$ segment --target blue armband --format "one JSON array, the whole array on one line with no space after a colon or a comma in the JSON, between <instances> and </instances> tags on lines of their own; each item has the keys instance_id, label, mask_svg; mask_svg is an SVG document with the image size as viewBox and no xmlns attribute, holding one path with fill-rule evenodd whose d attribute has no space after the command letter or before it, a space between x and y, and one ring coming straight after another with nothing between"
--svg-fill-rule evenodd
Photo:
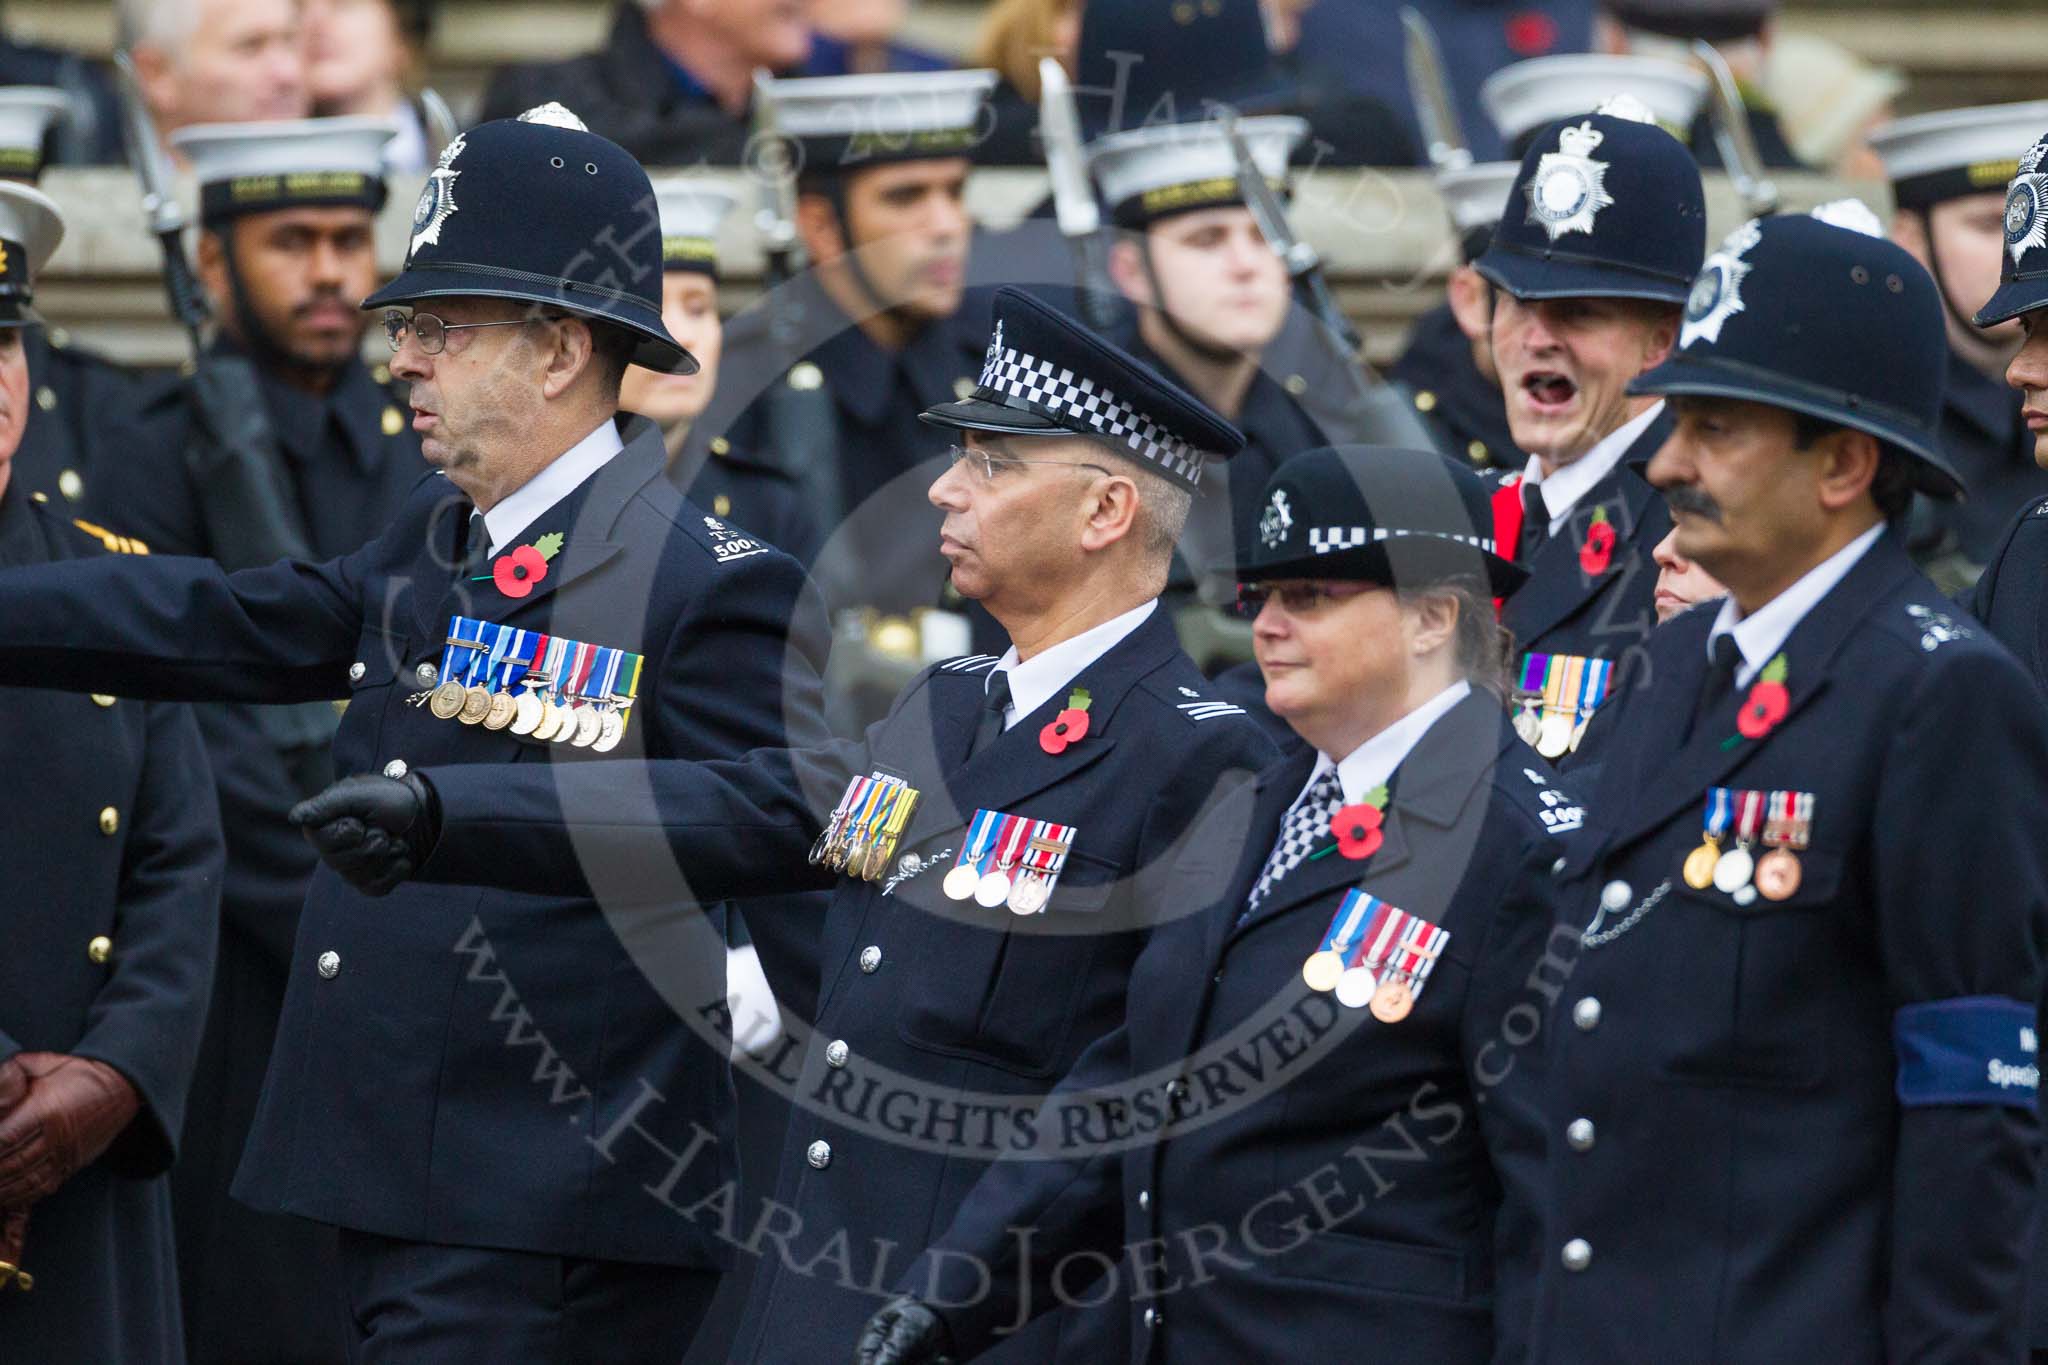
<instances>
[{"instance_id":1,"label":"blue armband","mask_svg":"<svg viewBox=\"0 0 2048 1365\"><path fill-rule=\"evenodd\" d=\"M2034 1008L2007 997L1977 996L1919 1003L1900 1008L1894 1016L1894 1036L1898 1065L1896 1093L1902 1106L1927 1106L2004 1104L2035 1109L2039 1080Z\"/></svg>"}]
</instances>

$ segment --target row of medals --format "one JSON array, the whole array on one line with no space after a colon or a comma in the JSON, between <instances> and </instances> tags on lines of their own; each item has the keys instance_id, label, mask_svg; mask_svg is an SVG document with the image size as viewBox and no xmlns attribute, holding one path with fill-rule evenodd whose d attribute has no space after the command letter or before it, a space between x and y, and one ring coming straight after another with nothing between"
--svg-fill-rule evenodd
<instances>
[{"instance_id":1,"label":"row of medals","mask_svg":"<svg viewBox=\"0 0 2048 1365\"><path fill-rule=\"evenodd\" d=\"M1019 916L1037 914L1046 907L1052 883L1050 879L1027 867L1022 876L1012 878L1009 865L1000 865L985 873L976 872L976 859L958 864L943 879L941 889L948 898L958 901L972 899L980 906L991 909L1006 904L1011 911ZM1027 852L1056 854L1063 849L1058 841L1035 838L1029 842Z\"/></svg>"},{"instance_id":2,"label":"row of medals","mask_svg":"<svg viewBox=\"0 0 2048 1365\"><path fill-rule=\"evenodd\" d=\"M1525 693L1512 723L1518 735L1547 759L1554 760L1577 749L1595 708L1587 708L1582 715L1576 706L1540 706L1532 704L1540 699Z\"/></svg>"},{"instance_id":3,"label":"row of medals","mask_svg":"<svg viewBox=\"0 0 2048 1365\"><path fill-rule=\"evenodd\" d=\"M1354 1008L1361 1004L1368 1004L1373 1017L1384 1023L1397 1023L1409 1016L1414 1004L1412 974L1384 963L1379 974L1364 963L1346 968L1343 955L1333 951L1323 950L1311 955L1304 963L1302 974L1307 985L1319 992L1335 992L1343 1005ZM1442 950L1411 947L1395 950L1435 958Z\"/></svg>"},{"instance_id":4,"label":"row of medals","mask_svg":"<svg viewBox=\"0 0 2048 1365\"><path fill-rule=\"evenodd\" d=\"M1740 840L1734 847L1723 850L1718 836L1709 834L1685 859L1682 873L1685 883L1696 890L1716 889L1746 904L1756 893L1771 901L1783 901L1797 892L1803 876L1800 860L1791 848L1781 846L1770 849L1760 860L1753 857L1746 840Z\"/></svg>"},{"instance_id":5,"label":"row of medals","mask_svg":"<svg viewBox=\"0 0 2048 1365\"><path fill-rule=\"evenodd\" d=\"M921 799L921 792L905 787L906 799L900 800L885 825L870 838L849 821L841 820L831 824L822 832L810 851L807 861L867 881L877 881L889 865L904 829L908 826Z\"/></svg>"},{"instance_id":6,"label":"row of medals","mask_svg":"<svg viewBox=\"0 0 2048 1365\"><path fill-rule=\"evenodd\" d=\"M538 674L529 674L520 681L528 690L516 696L507 691L492 692L479 686L444 680L428 696L429 711L440 720L452 719L494 731L505 730L536 742L564 743L596 752L611 752L624 737L624 712L634 699L614 695L592 705L579 701L564 705L541 693L550 680Z\"/></svg>"}]
</instances>

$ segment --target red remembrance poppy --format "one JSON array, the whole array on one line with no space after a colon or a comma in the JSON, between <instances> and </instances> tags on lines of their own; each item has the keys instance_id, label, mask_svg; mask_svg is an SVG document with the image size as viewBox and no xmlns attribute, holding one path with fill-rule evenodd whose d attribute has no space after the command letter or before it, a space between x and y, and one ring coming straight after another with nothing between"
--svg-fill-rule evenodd
<instances>
[{"instance_id":1,"label":"red remembrance poppy","mask_svg":"<svg viewBox=\"0 0 2048 1365\"><path fill-rule=\"evenodd\" d=\"M492 577L497 590L507 597L522 598L530 594L536 584L546 577L549 561L533 546L519 546L493 562Z\"/></svg>"},{"instance_id":2,"label":"red remembrance poppy","mask_svg":"<svg viewBox=\"0 0 2048 1365\"><path fill-rule=\"evenodd\" d=\"M1737 726L1740 733L1746 738L1757 739L1764 737L1781 722L1789 710L1789 692L1782 682L1760 680L1752 686L1738 714Z\"/></svg>"},{"instance_id":3,"label":"red remembrance poppy","mask_svg":"<svg viewBox=\"0 0 2048 1365\"><path fill-rule=\"evenodd\" d=\"M1088 711L1070 707L1040 730L1040 747L1049 754L1058 755L1070 745L1085 737L1089 728Z\"/></svg>"},{"instance_id":4,"label":"red remembrance poppy","mask_svg":"<svg viewBox=\"0 0 2048 1365\"><path fill-rule=\"evenodd\" d=\"M1605 520L1596 520L1591 526L1579 554L1582 571L1589 576L1599 576L1609 569L1617 538L1613 525Z\"/></svg>"},{"instance_id":5,"label":"red remembrance poppy","mask_svg":"<svg viewBox=\"0 0 2048 1365\"><path fill-rule=\"evenodd\" d=\"M1339 854L1348 860L1359 860L1368 857L1379 848L1383 840L1383 812L1371 804L1360 803L1343 807L1331 818L1330 830L1337 839Z\"/></svg>"}]
</instances>

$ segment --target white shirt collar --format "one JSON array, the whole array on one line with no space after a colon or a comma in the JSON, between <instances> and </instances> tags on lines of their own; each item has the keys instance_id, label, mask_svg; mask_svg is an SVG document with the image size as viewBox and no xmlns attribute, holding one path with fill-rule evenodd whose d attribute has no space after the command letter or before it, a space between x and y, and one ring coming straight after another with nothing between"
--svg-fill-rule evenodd
<instances>
[{"instance_id":1,"label":"white shirt collar","mask_svg":"<svg viewBox=\"0 0 2048 1365\"><path fill-rule=\"evenodd\" d=\"M1376 787L1386 783L1433 724L1470 694L1470 684L1461 679L1365 742L1341 760L1333 760L1328 754L1319 754L1304 791L1333 766L1337 770L1346 805L1355 804Z\"/></svg>"},{"instance_id":2,"label":"white shirt collar","mask_svg":"<svg viewBox=\"0 0 2048 1365\"><path fill-rule=\"evenodd\" d=\"M1605 437L1583 456L1563 466L1546 479L1539 460L1532 455L1524 469L1524 481L1538 486L1550 517L1549 534L1560 532L1576 504L1616 467L1628 451L1663 411L1664 403L1662 399Z\"/></svg>"},{"instance_id":3,"label":"white shirt collar","mask_svg":"<svg viewBox=\"0 0 2048 1365\"><path fill-rule=\"evenodd\" d=\"M1724 634L1733 635L1742 656L1735 682L1745 688L1781 648L1804 617L1847 575L1886 530L1886 523L1880 521L1813 569L1752 614L1742 616L1732 596L1724 598L1707 641L1710 661L1715 640Z\"/></svg>"},{"instance_id":4,"label":"white shirt collar","mask_svg":"<svg viewBox=\"0 0 2048 1365\"><path fill-rule=\"evenodd\" d=\"M589 434L542 469L524 485L483 514L490 541L489 553L494 556L513 543L533 522L623 450L623 442L613 422L608 418Z\"/></svg>"},{"instance_id":5,"label":"white shirt collar","mask_svg":"<svg viewBox=\"0 0 2048 1365\"><path fill-rule=\"evenodd\" d=\"M1007 672L1012 699L1005 718L1005 730L1031 714L1147 620L1158 604L1155 599L1038 653L1029 661L1021 661L1013 644L986 676L992 678L996 672Z\"/></svg>"}]
</instances>

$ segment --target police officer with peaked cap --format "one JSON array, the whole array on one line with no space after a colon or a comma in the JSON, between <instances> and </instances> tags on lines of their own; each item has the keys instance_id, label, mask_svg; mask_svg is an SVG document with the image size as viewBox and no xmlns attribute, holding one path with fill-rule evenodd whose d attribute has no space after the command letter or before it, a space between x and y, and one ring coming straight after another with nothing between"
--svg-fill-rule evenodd
<instances>
[{"instance_id":1,"label":"police officer with peaked cap","mask_svg":"<svg viewBox=\"0 0 2048 1365\"><path fill-rule=\"evenodd\" d=\"M1648 643L1647 683L1616 714L1586 835L1559 878L1584 944L1551 1046L1551 1188L1532 1360L1784 1361L2019 1360L2024 1352L2025 1276L2036 1193L2036 1009L2048 915L2048 855L2024 822L1984 813L2037 809L2048 796L2048 716L2027 673L1912 568L1897 524L1913 490L1951 497L1960 486L1938 443L1944 346L1936 284L1868 215L1866 232L1799 215L1747 222L1708 258L1688 305L1681 347L1635 387L1672 397L1679 424L1648 470L1676 516L1675 549L1727 586L1722 606L1679 615Z\"/></svg>"},{"instance_id":2,"label":"police officer with peaked cap","mask_svg":"<svg viewBox=\"0 0 2048 1365\"><path fill-rule=\"evenodd\" d=\"M1237 708L1216 700L1157 607L1180 521L1211 457L1230 454L1240 436L1192 397L1028 294L1006 288L995 299L995 332L974 393L928 414L966 444L929 493L944 514L941 549L963 594L982 602L1012 635L1004 654L952 658L920 674L866 737L799 751L761 751L738 763L647 765L643 800L606 767L531 776L474 767L417 768L406 781L347 781L300 811L334 867L375 890L413 874L434 881L492 880L567 892L607 868L626 892L674 860L706 895L830 888L816 1030L791 1090L798 1103L774 1204L730 1215L744 1229L772 1215L780 1250L764 1256L731 1360L753 1363L839 1359L915 1247L955 1216L974 1174L1025 1133L1047 1087L1123 1015L1125 983L1150 921L1137 889L1165 868L1206 802L1271 761L1274 751ZM1121 1310L1049 1315L989 1358L1006 1361L1097 1360L1120 1351ZM871 776L904 782L920 796L894 839L870 827L888 809ZM1037 828L1039 860L1055 857L1070 834L1056 880L1023 876L1027 833ZM876 793L818 842L839 801ZM753 918L757 940L778 927Z\"/></svg>"},{"instance_id":3,"label":"police officer with peaked cap","mask_svg":"<svg viewBox=\"0 0 2048 1365\"><path fill-rule=\"evenodd\" d=\"M2005 246L1999 287L1974 318L1979 327L2017 320L2026 337L2005 371L2008 384L2022 395L2036 461L2048 468L2048 331L2039 324L2048 311L2048 178L2040 170L2048 158L2048 134L2043 134L2023 152L2006 195L2003 227ZM2023 508L2013 517L1983 574L1962 601L2044 688L2048 688L2048 603L2044 603L2043 586L2048 583L2048 498ZM2048 1224L2048 1192L2044 1192L2042 1211L2036 1226L2036 1264L2030 1279L2028 1340L2037 1360L2048 1351L2048 1276L2038 1251L2048 1246L2041 1233Z\"/></svg>"},{"instance_id":4,"label":"police officer with peaked cap","mask_svg":"<svg viewBox=\"0 0 2048 1365\"><path fill-rule=\"evenodd\" d=\"M933 1249L898 1280L907 1293L872 1319L857 1357L865 1365L910 1365L949 1350L966 1359L1011 1323L1054 1305L1075 1265L1102 1256L1129 1292L1134 1363L1348 1358L1362 1323L1400 1323L1376 1335L1369 1358L1392 1363L1520 1360L1531 1308L1544 1197L1541 1032L1574 932L1559 925L1551 868L1584 818L1547 764L1514 733L1500 705L1501 647L1490 598L1513 591L1524 572L1491 552L1488 497L1480 477L1431 452L1355 446L1295 455L1267 483L1268 520L1237 569L1254 601L1271 702L1304 743L1217 806L1151 893L1167 920L1137 960L1122 1022L1069 1071L1047 1113L1065 1115L1093 1093L1132 1103L1129 1120L1096 1123L1088 1141L1020 1153L987 1171ZM1192 1078L1191 1094L1148 1115L1137 1088L1152 1076Z\"/></svg>"},{"instance_id":5,"label":"police officer with peaked cap","mask_svg":"<svg viewBox=\"0 0 2048 1365\"><path fill-rule=\"evenodd\" d=\"M783 739L815 714L815 624L798 615L802 576L796 563L689 504L663 478L667 454L652 424L617 420L617 383L628 362L674 369L695 365L659 321L659 230L645 171L558 105L473 128L446 148L415 209L405 271L364 303L381 309L431 474L418 483L383 535L340 558L229 571L197 557L24 568L0 574L0 680L167 696L270 702L347 701L333 749L336 771L399 774L429 762L474 762L490 773L564 771L601 744L634 756L726 758ZM686 1349L731 1253L707 1228L680 1222L645 1191L655 1185L695 1200L731 1175L731 1100L724 1052L693 1033L668 1000L723 1000L723 950L634 954L588 897L547 896L517 877L506 890L407 891L375 907L331 873L318 874L301 915L276 1048L233 1193L246 1204L337 1226L343 1299L357 1361L587 1359L673 1362ZM661 922L723 948L722 914L679 907ZM642 1113L650 1088L669 1101L658 1115Z\"/></svg>"},{"instance_id":6,"label":"police officer with peaked cap","mask_svg":"<svg viewBox=\"0 0 2048 1365\"><path fill-rule=\"evenodd\" d=\"M199 186L198 272L219 326L195 373L146 377L108 435L117 457L100 461L83 505L95 522L142 539L158 554L204 555L230 570L267 565L284 556L338 558L383 531L426 471L402 384L361 358L369 321L357 305L379 283L374 228L387 194L383 158L395 125L377 117L185 126L171 136ZM334 1304L335 1240L331 1228L246 1207L228 1196L273 1049L300 913L317 860L284 816L297 800L333 780L331 747L339 716L328 701L287 707L218 703L193 708L216 775L228 854L216 989L193 1088L195 1107L217 1118L194 1132L173 1178L188 1343L198 1360L333 1360L343 1353L343 1324Z\"/></svg>"},{"instance_id":7,"label":"police officer with peaked cap","mask_svg":"<svg viewBox=\"0 0 2048 1365\"><path fill-rule=\"evenodd\" d=\"M1411 330L1404 353L1387 371L1388 379L1406 385L1440 452L1481 469L1521 463L1506 419L1506 406L1490 348L1491 288L1472 266L1485 250L1506 206L1520 163L1490 162L1440 170L1434 177L1458 241L1460 255L1446 282L1446 302L1422 315Z\"/></svg>"},{"instance_id":8,"label":"police officer with peaked cap","mask_svg":"<svg viewBox=\"0 0 2048 1365\"><path fill-rule=\"evenodd\" d=\"M1971 319L1996 288L1999 269L2006 257L2004 226L2005 187L2016 171L2019 154L2048 118L2048 100L2028 103L1942 111L1895 120L1870 133L1870 146L1885 163L1897 207L1890 234L1931 272L1942 294L1949 353L1941 442L1969 494L1963 502L1916 506L1916 555L1925 563L1938 556L1972 579L1987 560L2016 511L2048 495L2048 474L2034 463L2034 441L2021 416L2021 400L2004 382L2004 370L2022 339L2019 325L2008 322L1980 330Z\"/></svg>"},{"instance_id":9,"label":"police officer with peaked cap","mask_svg":"<svg viewBox=\"0 0 2048 1365\"><path fill-rule=\"evenodd\" d=\"M62 498L66 505L81 505L87 490L93 453L119 448L112 429L115 419L133 405L134 376L126 369L73 342L65 329L39 322L23 331L32 402L44 416L26 431L13 459L13 478L29 489ZM52 87L0 86L0 181L37 185L55 129L76 107L64 90Z\"/></svg>"},{"instance_id":10,"label":"police officer with peaked cap","mask_svg":"<svg viewBox=\"0 0 2048 1365\"><path fill-rule=\"evenodd\" d=\"M1650 122L1647 105L1623 94L1596 113L1563 119L1540 133L1525 155L1503 217L1475 268L1496 290L1490 340L1516 445L1531 455L1522 474L1504 480L1495 497L1497 542L1519 544L1515 558L1531 571L1531 581L1504 606L1502 621L1519 652L1515 679L1526 733L1552 761L1563 761L1612 678L1611 667L1644 639L1654 624L1654 547L1671 525L1662 501L1638 471L1669 435L1670 420L1659 399L1634 396L1627 383L1665 357L1678 337L1681 311L1704 253L1705 211L1698 168L1675 137Z\"/></svg>"},{"instance_id":11,"label":"police officer with peaked cap","mask_svg":"<svg viewBox=\"0 0 2048 1365\"><path fill-rule=\"evenodd\" d=\"M0 693L8 722L0 738L0 766L11 778L0 804L0 861L10 880L5 951L0 953L0 1355L11 1361L183 1362L168 1170L179 1148L193 1063L208 1006L223 851L205 755L187 709L166 703L48 690L48 679L20 678ZM33 323L31 284L64 232L57 205L29 187L0 183L0 567L112 558L97 536L74 523L62 503L14 478L11 464L25 426L55 419L30 403L24 334Z\"/></svg>"}]
</instances>

